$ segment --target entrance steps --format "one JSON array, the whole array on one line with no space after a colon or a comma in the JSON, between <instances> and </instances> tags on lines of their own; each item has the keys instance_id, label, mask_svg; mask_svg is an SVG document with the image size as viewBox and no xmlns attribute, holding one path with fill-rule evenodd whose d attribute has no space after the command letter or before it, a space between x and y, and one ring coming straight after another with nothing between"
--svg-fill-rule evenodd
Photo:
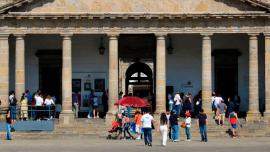
<instances>
[{"instance_id":1,"label":"entrance steps","mask_svg":"<svg viewBox=\"0 0 270 152\"><path fill-rule=\"evenodd\" d=\"M18 138L27 139L31 138L38 139L65 138L72 138L72 136L83 137L93 137L105 138L109 134L108 132L111 128L111 126L106 126L105 119L92 119L80 118L76 119L73 125L67 127L63 127L59 124L58 120L55 120L55 128L53 132L43 131L19 132L19 131L12 133L14 138ZM240 137L270 137L270 127L269 122L265 121L259 121L251 123L247 123L243 120L240 120L243 127L238 129ZM230 137L227 130L231 128L229 122L225 120L224 126L220 126L216 125L213 119L208 121L207 129L209 138L214 137L214 138L225 137ZM196 125L196 120L192 118L191 129L191 138L195 139L200 138L199 128ZM180 127L180 136L179 134L180 139L186 138L184 129ZM153 133L153 136L159 138L160 134L158 130L158 125L156 125L156 129ZM1 139L4 139L6 134L5 132L0 132ZM179 124L184 121L184 119L180 119Z\"/></svg>"}]
</instances>

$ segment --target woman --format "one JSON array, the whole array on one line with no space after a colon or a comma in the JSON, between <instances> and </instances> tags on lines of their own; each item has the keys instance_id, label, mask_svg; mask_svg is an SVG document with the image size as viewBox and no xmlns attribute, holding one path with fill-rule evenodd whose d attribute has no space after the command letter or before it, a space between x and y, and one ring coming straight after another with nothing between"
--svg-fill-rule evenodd
<instances>
[{"instance_id":1,"label":"woman","mask_svg":"<svg viewBox=\"0 0 270 152\"><path fill-rule=\"evenodd\" d=\"M51 119L53 118L51 114L53 112L50 112L54 109L52 109L54 104L55 104L51 96L49 95L48 94L44 102L45 107L46 105L46 109L48 112L48 118Z\"/></svg>"},{"instance_id":2,"label":"woman","mask_svg":"<svg viewBox=\"0 0 270 152\"><path fill-rule=\"evenodd\" d=\"M160 117L160 130L162 138L162 146L166 146L167 138L168 134L167 136L168 128L168 121L167 117L165 113L162 113Z\"/></svg>"},{"instance_id":3,"label":"woman","mask_svg":"<svg viewBox=\"0 0 270 152\"><path fill-rule=\"evenodd\" d=\"M21 99L21 108L20 115L21 113L20 117L21 115L21 120L27 120L28 116L28 101L26 95L25 97L25 93L23 93Z\"/></svg>"},{"instance_id":4,"label":"woman","mask_svg":"<svg viewBox=\"0 0 270 152\"><path fill-rule=\"evenodd\" d=\"M16 112L17 100L15 96L15 92L13 91L12 90L9 94L9 100L10 114L11 121L12 123L16 122Z\"/></svg>"}]
</instances>

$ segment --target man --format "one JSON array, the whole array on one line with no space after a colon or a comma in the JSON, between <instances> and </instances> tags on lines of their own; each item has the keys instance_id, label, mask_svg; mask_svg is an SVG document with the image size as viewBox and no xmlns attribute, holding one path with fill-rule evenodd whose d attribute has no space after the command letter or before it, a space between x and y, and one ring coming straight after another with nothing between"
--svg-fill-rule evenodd
<instances>
[{"instance_id":1,"label":"man","mask_svg":"<svg viewBox=\"0 0 270 152\"><path fill-rule=\"evenodd\" d=\"M203 110L202 108L198 116L197 122L197 126L199 126L201 137L201 142L206 142L208 141L207 136L207 126L206 128L207 124L207 116L204 112L204 108Z\"/></svg>"},{"instance_id":2,"label":"man","mask_svg":"<svg viewBox=\"0 0 270 152\"><path fill-rule=\"evenodd\" d=\"M147 109L145 112L146 113L142 116L141 120L144 133L144 139L145 145L152 146L152 124L154 120L152 116L151 116L149 111L151 111Z\"/></svg>"},{"instance_id":3,"label":"man","mask_svg":"<svg viewBox=\"0 0 270 152\"><path fill-rule=\"evenodd\" d=\"M179 141L178 137L179 131L179 127L178 123L179 117L178 119L177 112L174 110L173 110L171 115L169 119L171 130L172 128L172 136L171 134L173 142L177 142Z\"/></svg>"},{"instance_id":4,"label":"man","mask_svg":"<svg viewBox=\"0 0 270 152\"><path fill-rule=\"evenodd\" d=\"M227 109L227 107L225 103L223 102L225 101L221 101L220 105L219 103L217 107L219 115L218 116L218 124L222 126L223 126L225 117L225 113Z\"/></svg>"}]
</instances>

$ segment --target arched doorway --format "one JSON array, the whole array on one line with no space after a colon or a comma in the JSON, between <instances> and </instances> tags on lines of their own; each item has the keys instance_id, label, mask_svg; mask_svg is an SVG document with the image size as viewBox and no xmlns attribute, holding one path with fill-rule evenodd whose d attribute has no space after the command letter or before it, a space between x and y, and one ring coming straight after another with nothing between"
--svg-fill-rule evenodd
<instances>
[{"instance_id":1,"label":"arched doorway","mask_svg":"<svg viewBox=\"0 0 270 152\"><path fill-rule=\"evenodd\" d=\"M135 62L135 63L129 66L126 72L126 81L125 79L126 88L125 92L126 94L130 94L130 93L135 96L142 97L148 97L150 92L152 96L153 94L153 74L152 70L147 64L140 62Z\"/></svg>"}]
</instances>

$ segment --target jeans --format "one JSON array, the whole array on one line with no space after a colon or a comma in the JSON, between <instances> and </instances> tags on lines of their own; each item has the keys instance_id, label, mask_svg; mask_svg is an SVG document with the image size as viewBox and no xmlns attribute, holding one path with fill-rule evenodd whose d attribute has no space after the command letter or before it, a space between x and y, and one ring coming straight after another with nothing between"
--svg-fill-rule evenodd
<instances>
[{"instance_id":1,"label":"jeans","mask_svg":"<svg viewBox=\"0 0 270 152\"><path fill-rule=\"evenodd\" d=\"M207 129L206 125L201 125L203 126L199 126L200 130L201 137L201 141L203 141L207 142Z\"/></svg>"},{"instance_id":2,"label":"jeans","mask_svg":"<svg viewBox=\"0 0 270 152\"><path fill-rule=\"evenodd\" d=\"M7 140L11 140L11 124L7 124L6 126L7 134Z\"/></svg>"},{"instance_id":3,"label":"jeans","mask_svg":"<svg viewBox=\"0 0 270 152\"><path fill-rule=\"evenodd\" d=\"M143 128L144 134L144 139L145 145L152 144L152 128Z\"/></svg>"},{"instance_id":4,"label":"jeans","mask_svg":"<svg viewBox=\"0 0 270 152\"><path fill-rule=\"evenodd\" d=\"M179 128L179 126L177 125L173 125L172 128L172 140L178 140Z\"/></svg>"},{"instance_id":5,"label":"jeans","mask_svg":"<svg viewBox=\"0 0 270 152\"><path fill-rule=\"evenodd\" d=\"M190 127L186 127L185 130L187 138L188 141L190 138Z\"/></svg>"},{"instance_id":6,"label":"jeans","mask_svg":"<svg viewBox=\"0 0 270 152\"><path fill-rule=\"evenodd\" d=\"M161 125L160 128L160 130L162 138L162 145L165 146L167 141L167 138L168 134L167 136L168 130L167 125Z\"/></svg>"},{"instance_id":7,"label":"jeans","mask_svg":"<svg viewBox=\"0 0 270 152\"><path fill-rule=\"evenodd\" d=\"M169 111L171 112L173 109L173 103L169 103Z\"/></svg>"},{"instance_id":8,"label":"jeans","mask_svg":"<svg viewBox=\"0 0 270 152\"><path fill-rule=\"evenodd\" d=\"M181 104L177 105L174 105L174 110L176 110L176 115L179 116L180 116L181 112Z\"/></svg>"}]
</instances>

